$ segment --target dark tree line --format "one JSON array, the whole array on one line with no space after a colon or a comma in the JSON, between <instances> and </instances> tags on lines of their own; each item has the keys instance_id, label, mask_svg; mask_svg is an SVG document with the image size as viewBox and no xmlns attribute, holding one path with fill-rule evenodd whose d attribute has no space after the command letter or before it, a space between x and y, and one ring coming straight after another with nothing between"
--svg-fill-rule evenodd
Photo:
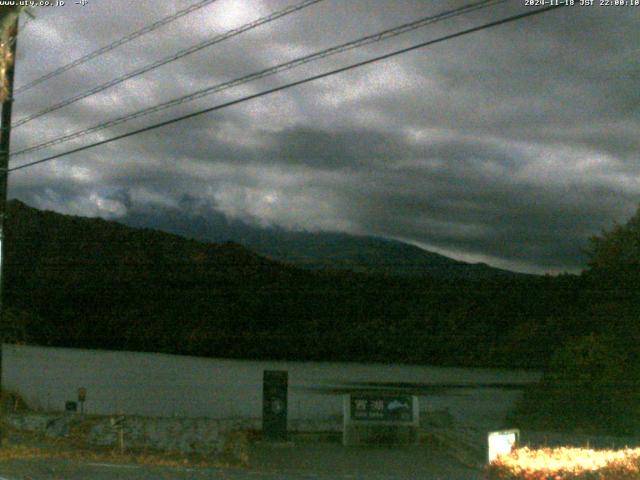
<instances>
[{"instance_id":1,"label":"dark tree line","mask_svg":"<svg viewBox=\"0 0 640 480\"><path fill-rule=\"evenodd\" d=\"M541 367L573 330L582 328L573 311L587 280L575 276L549 277L499 277L476 280L409 277L336 271L310 272L271 261L234 244L206 244L155 231L133 229L105 220L71 217L33 209L13 202L9 218L5 301L10 306L3 324L6 340L58 346L162 352L219 357L400 362L448 365Z\"/></svg>"},{"instance_id":2,"label":"dark tree line","mask_svg":"<svg viewBox=\"0 0 640 480\"><path fill-rule=\"evenodd\" d=\"M555 319L555 323L567 325L561 337L564 341L563 346L552 357L541 382L529 390L514 415L515 420L531 427L565 429L630 434L640 434L640 208L628 222L592 238L589 252L590 262L580 278L581 290L573 313Z\"/></svg>"}]
</instances>

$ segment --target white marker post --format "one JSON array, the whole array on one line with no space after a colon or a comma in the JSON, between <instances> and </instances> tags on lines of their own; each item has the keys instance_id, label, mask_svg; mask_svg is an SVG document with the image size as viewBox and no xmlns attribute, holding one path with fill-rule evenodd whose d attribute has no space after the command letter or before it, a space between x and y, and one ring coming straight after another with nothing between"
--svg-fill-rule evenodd
<instances>
[{"instance_id":1,"label":"white marker post","mask_svg":"<svg viewBox=\"0 0 640 480\"><path fill-rule=\"evenodd\" d=\"M519 444L520 432L517 428L509 430L489 432L488 437L488 463L490 463L500 455L509 454Z\"/></svg>"}]
</instances>

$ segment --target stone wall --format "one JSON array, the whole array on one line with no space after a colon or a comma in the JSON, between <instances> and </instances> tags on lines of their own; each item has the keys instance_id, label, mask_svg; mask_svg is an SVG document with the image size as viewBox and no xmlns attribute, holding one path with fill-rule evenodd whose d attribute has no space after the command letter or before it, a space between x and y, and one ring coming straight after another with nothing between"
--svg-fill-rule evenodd
<instances>
[{"instance_id":1,"label":"stone wall","mask_svg":"<svg viewBox=\"0 0 640 480\"><path fill-rule=\"evenodd\" d=\"M121 429L125 448L130 449L150 449L168 452L193 453L208 455L220 454L230 447L229 443L237 432L256 430L260 428L260 421L255 419L164 418L130 416L124 417L120 426L116 424L117 417L64 414L27 413L6 415L4 420L7 425L18 430L39 433L49 437L70 438L88 446L109 447L118 447Z\"/></svg>"},{"instance_id":2,"label":"stone wall","mask_svg":"<svg viewBox=\"0 0 640 480\"><path fill-rule=\"evenodd\" d=\"M122 429L125 448L136 449L150 449L169 452L192 453L207 455L221 454L230 448L238 439L239 432L259 432L262 427L261 418L242 418L220 419L203 418L123 416ZM109 416L85 415L74 413L61 414L57 413L27 412L5 414L4 421L8 426L17 430L38 433L49 437L70 438L88 446L111 447L118 447L120 427L112 423L119 417ZM327 432L336 433L342 432L343 424L341 415L321 419L311 419L307 420L289 419L288 428L290 434ZM421 428L426 430L436 427L449 427L452 423L451 415L446 411L423 411L420 415Z\"/></svg>"}]
</instances>

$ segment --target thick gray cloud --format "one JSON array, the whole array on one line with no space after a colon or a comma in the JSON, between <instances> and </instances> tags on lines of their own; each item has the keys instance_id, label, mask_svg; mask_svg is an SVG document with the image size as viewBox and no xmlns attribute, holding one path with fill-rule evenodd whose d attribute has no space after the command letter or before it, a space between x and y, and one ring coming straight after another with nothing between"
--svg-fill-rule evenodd
<instances>
[{"instance_id":1,"label":"thick gray cloud","mask_svg":"<svg viewBox=\"0 0 640 480\"><path fill-rule=\"evenodd\" d=\"M156 207L189 208L198 203L202 212L221 212L231 218L294 229L335 230L397 238L461 259L532 272L579 271L585 263L583 252L588 237L630 217L640 201L640 89L640 7L575 7L562 9L418 50L386 61L14 173L10 178L11 194L38 207L115 219ZM343 42L468 3L462 1L326 0L317 5L132 80L15 129L11 145L16 150ZM293 3L285 0L220 0L210 6L17 96L14 112L17 119L198 42ZM113 1L35 10L36 17L19 36L17 86L184 7L186 2L131 2ZM12 159L15 165L159 121L489 21L533 8L515 0L482 10L186 104L36 154Z\"/></svg>"}]
</instances>

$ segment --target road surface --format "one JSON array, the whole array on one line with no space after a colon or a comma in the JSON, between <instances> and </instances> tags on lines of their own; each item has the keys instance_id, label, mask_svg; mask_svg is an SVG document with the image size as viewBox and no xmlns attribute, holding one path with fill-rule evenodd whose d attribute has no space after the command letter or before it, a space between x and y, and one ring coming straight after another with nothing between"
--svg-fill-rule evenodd
<instances>
[{"instance_id":1,"label":"road surface","mask_svg":"<svg viewBox=\"0 0 640 480\"><path fill-rule=\"evenodd\" d=\"M302 480L414 480L418 479L439 480L476 480L480 478L479 470L460 465L451 458L423 447L391 448L347 448L334 444L316 444L312 445L281 446L261 445L253 447L250 466L243 468L208 468L172 467L141 465L126 465L85 461L46 459L13 460L0 463L0 480Z\"/></svg>"}]
</instances>

